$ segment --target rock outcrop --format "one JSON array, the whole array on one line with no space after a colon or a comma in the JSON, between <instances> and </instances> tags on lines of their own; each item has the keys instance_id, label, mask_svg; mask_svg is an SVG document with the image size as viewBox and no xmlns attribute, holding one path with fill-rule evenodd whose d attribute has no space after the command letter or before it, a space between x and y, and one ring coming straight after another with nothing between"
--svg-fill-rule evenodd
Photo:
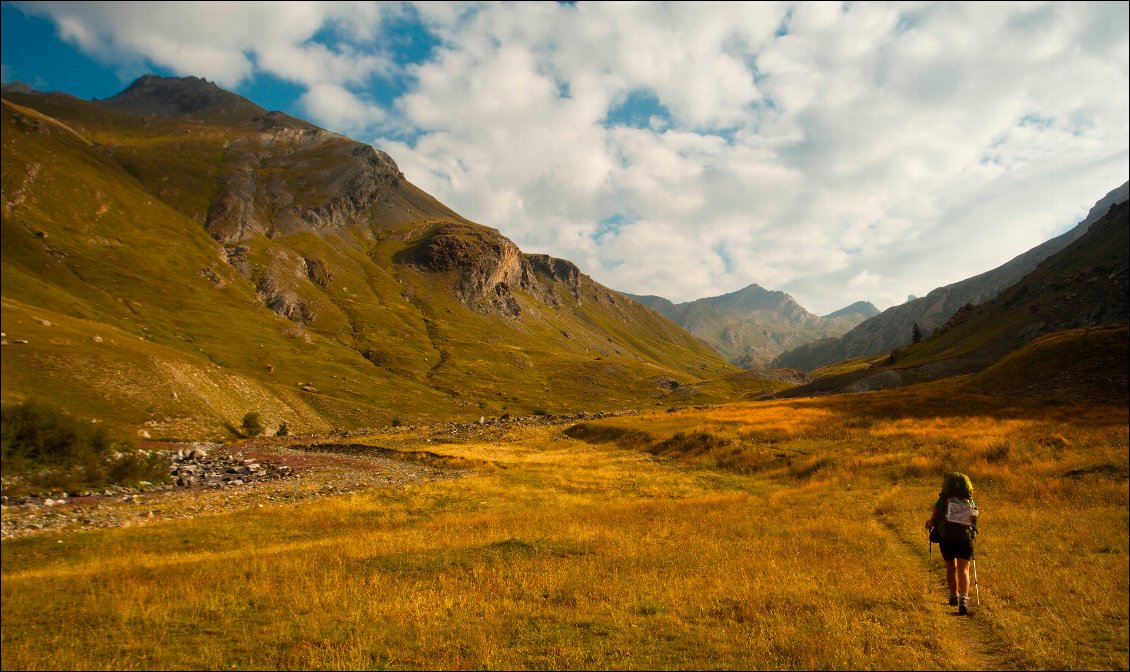
<instances>
[{"instance_id":1,"label":"rock outcrop","mask_svg":"<svg viewBox=\"0 0 1130 672\"><path fill-rule=\"evenodd\" d=\"M211 235L225 245L235 245L256 234L277 237L307 230L338 229L354 223L401 182L403 175L391 157L375 148L314 127L295 127L264 119L265 131L237 139L229 145L219 179L219 192L208 213L205 225Z\"/></svg>"},{"instance_id":2,"label":"rock outcrop","mask_svg":"<svg viewBox=\"0 0 1130 672\"><path fill-rule=\"evenodd\" d=\"M451 273L455 274L454 294L463 304L475 311L518 317L523 312L514 292L521 291L554 308L561 309L561 303L554 288L563 287L576 303L581 301L583 275L573 263L541 254L525 254L511 241L493 229L464 223L448 222L438 227L417 247L412 262L421 269L433 273Z\"/></svg>"}]
</instances>

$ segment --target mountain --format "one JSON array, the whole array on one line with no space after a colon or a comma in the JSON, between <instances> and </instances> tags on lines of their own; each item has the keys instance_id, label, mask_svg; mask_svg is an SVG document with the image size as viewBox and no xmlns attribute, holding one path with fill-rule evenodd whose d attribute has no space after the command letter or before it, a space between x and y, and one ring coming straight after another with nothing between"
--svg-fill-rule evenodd
<instances>
[{"instance_id":1,"label":"mountain","mask_svg":"<svg viewBox=\"0 0 1130 672\"><path fill-rule=\"evenodd\" d=\"M1124 200L1090 223L1076 240L1038 264L1036 268L991 300L959 310L931 336L884 356L857 359L852 369L819 377L811 383L780 392L778 396L800 396L882 389L976 373L961 380L958 389L978 393L1019 394L1116 402L1127 402L1128 383L1127 326L1130 321L1130 204Z\"/></svg>"},{"instance_id":2,"label":"mountain","mask_svg":"<svg viewBox=\"0 0 1130 672\"><path fill-rule=\"evenodd\" d=\"M987 272L932 291L926 297L909 299L906 303L888 309L877 316L862 322L840 337L810 342L777 357L771 364L775 367L792 367L810 370L852 358L885 353L911 343L915 323L923 335L929 335L939 328L966 304L976 305L994 297L1033 270L1040 262L1066 247L1084 235L1092 224L1107 213L1112 205L1124 202L1130 197L1130 181L1108 193L1093 206L1085 219L1069 231L1038 246Z\"/></svg>"},{"instance_id":3,"label":"mountain","mask_svg":"<svg viewBox=\"0 0 1130 672\"><path fill-rule=\"evenodd\" d=\"M215 121L229 120L236 121L267 115L267 110L236 94L227 91L204 79L196 77L168 78L146 75L139 78L123 91L108 99L101 101L104 105L142 115L177 116L186 119L198 118Z\"/></svg>"},{"instance_id":4,"label":"mountain","mask_svg":"<svg viewBox=\"0 0 1130 672\"><path fill-rule=\"evenodd\" d=\"M821 318L808 312L786 293L767 290L753 284L743 289L729 294L678 304L657 296L629 296L667 317L710 345L729 361L748 369L769 368L772 360L780 354L805 343L843 334L862 321L879 313L878 309L868 302L858 302Z\"/></svg>"},{"instance_id":5,"label":"mountain","mask_svg":"<svg viewBox=\"0 0 1130 672\"><path fill-rule=\"evenodd\" d=\"M148 76L108 100L85 101L66 95L5 88L2 103L2 244L3 403L40 397L119 432L156 438L231 437L247 412L258 412L270 432L285 422L291 432L310 433L422 420L475 419L507 414L568 413L667 405L667 396L737 371L696 338L642 305L593 281L569 261L523 252L497 231L467 220L410 183L386 153L284 114L268 111L203 79Z\"/></svg>"}]
</instances>

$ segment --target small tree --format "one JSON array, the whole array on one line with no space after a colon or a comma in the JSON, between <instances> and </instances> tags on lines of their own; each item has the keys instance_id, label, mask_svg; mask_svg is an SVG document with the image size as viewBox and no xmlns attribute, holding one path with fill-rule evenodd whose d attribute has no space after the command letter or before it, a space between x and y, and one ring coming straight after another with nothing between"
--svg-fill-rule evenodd
<instances>
[{"instance_id":1,"label":"small tree","mask_svg":"<svg viewBox=\"0 0 1130 672\"><path fill-rule=\"evenodd\" d=\"M276 435L282 437L288 436L289 432L288 427L286 422L282 422L277 430Z\"/></svg>"},{"instance_id":2,"label":"small tree","mask_svg":"<svg viewBox=\"0 0 1130 672\"><path fill-rule=\"evenodd\" d=\"M917 343L921 341L922 337L922 332L920 327L916 321L913 325L912 334L912 343Z\"/></svg>"},{"instance_id":3,"label":"small tree","mask_svg":"<svg viewBox=\"0 0 1130 672\"><path fill-rule=\"evenodd\" d=\"M242 423L244 434L250 437L258 436L262 433L263 428L260 416L257 412L248 412L244 417Z\"/></svg>"}]
</instances>

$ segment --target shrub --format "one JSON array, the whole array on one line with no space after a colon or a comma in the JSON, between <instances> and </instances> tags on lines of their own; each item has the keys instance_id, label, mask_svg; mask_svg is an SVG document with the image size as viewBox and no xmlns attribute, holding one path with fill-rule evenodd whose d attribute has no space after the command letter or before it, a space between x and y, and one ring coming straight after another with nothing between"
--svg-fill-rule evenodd
<instances>
[{"instance_id":1,"label":"shrub","mask_svg":"<svg viewBox=\"0 0 1130 672\"><path fill-rule=\"evenodd\" d=\"M159 453L138 450L124 453L114 459L107 464L107 474L109 482L117 485L136 486L142 481L147 481L151 483L160 483L170 480L168 459Z\"/></svg>"},{"instance_id":2,"label":"shrub","mask_svg":"<svg viewBox=\"0 0 1130 672\"><path fill-rule=\"evenodd\" d=\"M675 455L683 457L697 457L709 455L717 456L719 450L730 444L728 440L705 431L689 432L678 432L670 438L661 442L650 449L652 453L659 455Z\"/></svg>"},{"instance_id":3,"label":"shrub","mask_svg":"<svg viewBox=\"0 0 1130 672\"><path fill-rule=\"evenodd\" d=\"M288 427L286 422L282 422L279 426L275 436L283 437L288 436L289 432Z\"/></svg>"},{"instance_id":4,"label":"shrub","mask_svg":"<svg viewBox=\"0 0 1130 672\"><path fill-rule=\"evenodd\" d=\"M32 400L2 410L0 422L0 449L3 473L25 471L29 469L94 461L110 449L110 443L103 429L73 418L58 408Z\"/></svg>"},{"instance_id":5,"label":"shrub","mask_svg":"<svg viewBox=\"0 0 1130 672\"><path fill-rule=\"evenodd\" d=\"M5 478L4 495L11 496L61 491L72 493L114 485L137 485L139 481L165 483L171 480L168 463L161 454L134 450L132 446L112 444L103 429L73 417L60 408L32 400L0 410L0 447L2 471Z\"/></svg>"},{"instance_id":6,"label":"shrub","mask_svg":"<svg viewBox=\"0 0 1130 672\"><path fill-rule=\"evenodd\" d=\"M585 441L592 444L615 443L623 448L636 449L643 448L651 443L652 437L644 431L598 424L580 423L570 427L564 431L565 435L571 438Z\"/></svg>"},{"instance_id":7,"label":"shrub","mask_svg":"<svg viewBox=\"0 0 1130 672\"><path fill-rule=\"evenodd\" d=\"M242 421L242 426L243 432L246 436L253 437L260 435L263 431L262 422L260 416L257 412L248 412L244 417Z\"/></svg>"}]
</instances>

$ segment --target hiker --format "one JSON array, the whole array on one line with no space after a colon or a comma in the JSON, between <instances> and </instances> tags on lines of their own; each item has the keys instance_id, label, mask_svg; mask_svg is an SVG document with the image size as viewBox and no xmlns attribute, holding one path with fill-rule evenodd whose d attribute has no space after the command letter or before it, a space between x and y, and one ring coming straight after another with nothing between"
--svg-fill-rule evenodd
<instances>
[{"instance_id":1,"label":"hiker","mask_svg":"<svg viewBox=\"0 0 1130 672\"><path fill-rule=\"evenodd\" d=\"M979 511L972 499L973 487L969 478L964 474L955 472L945 476L939 498L934 504L930 517L926 522L926 528L930 530L930 542L937 542L946 565L947 581L950 593L949 605L959 607L959 614L968 615L969 571L974 552L973 542L978 530Z\"/></svg>"}]
</instances>

